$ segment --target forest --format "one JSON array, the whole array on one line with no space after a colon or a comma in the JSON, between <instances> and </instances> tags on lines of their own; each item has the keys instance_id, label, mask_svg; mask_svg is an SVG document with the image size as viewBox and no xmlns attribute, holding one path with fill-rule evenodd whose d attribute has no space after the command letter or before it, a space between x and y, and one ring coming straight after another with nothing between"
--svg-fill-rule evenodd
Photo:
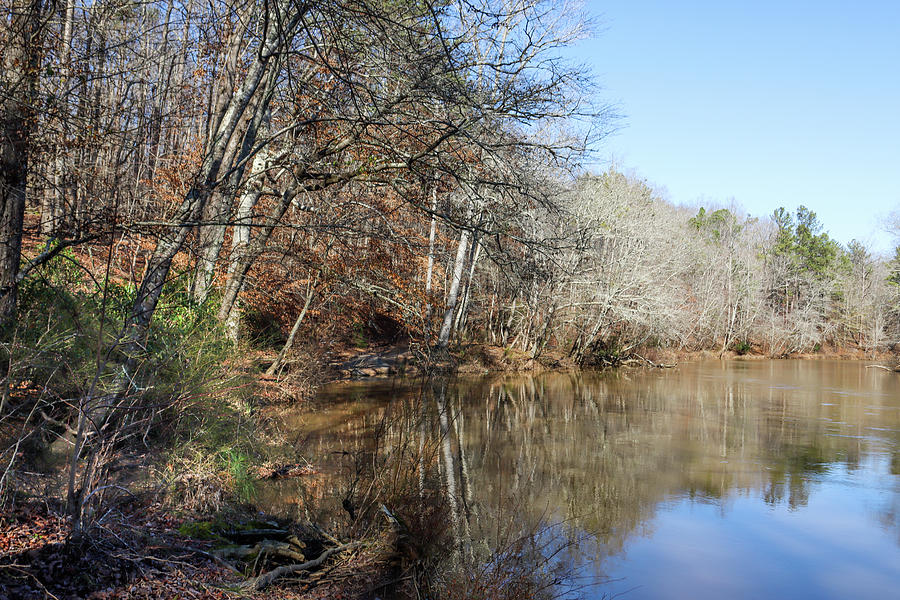
<instances>
[{"instance_id":1,"label":"forest","mask_svg":"<svg viewBox=\"0 0 900 600\"><path fill-rule=\"evenodd\" d=\"M28 499L41 498L58 522L64 546L90 562L115 545L107 520L139 501L130 487L151 489L154 506L172 507L200 489L217 499L197 511L240 503L249 465L285 458L274 441L261 442L266 402L302 401L350 355L401 347L423 374L494 354L517 368L589 368L705 350L715 356L753 354L774 357L821 353L877 357L900 345L900 250L883 257L856 240L845 246L831 238L813 210L801 205L781 208L767 216L750 216L731 200L701 207L676 206L648 181L615 167L595 168L597 150L622 121L617 108L600 100L599 82L588 68L565 58L565 49L593 32L591 19L571 0L404 1L197 0L4 0L0 34L0 352L0 498L6 523L28 523ZM34 598L50 583L35 575ZM900 212L888 227L900 239ZM145 559L129 559L132 574ZM127 537L128 548L147 547Z\"/></svg>"}]
</instances>

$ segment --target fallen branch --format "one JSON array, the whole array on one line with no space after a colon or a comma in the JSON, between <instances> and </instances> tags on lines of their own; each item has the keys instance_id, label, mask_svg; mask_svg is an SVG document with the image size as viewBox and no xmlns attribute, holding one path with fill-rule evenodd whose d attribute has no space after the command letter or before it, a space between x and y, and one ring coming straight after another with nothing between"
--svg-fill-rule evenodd
<instances>
[{"instance_id":1,"label":"fallen branch","mask_svg":"<svg viewBox=\"0 0 900 600\"><path fill-rule=\"evenodd\" d=\"M248 580L241 584L241 589L259 591L264 589L278 579L301 571L308 571L314 569L322 564L333 554L361 546L366 542L352 542L340 546L328 549L315 559L299 564L294 564L282 566L272 570L259 576Z\"/></svg>"},{"instance_id":2,"label":"fallen branch","mask_svg":"<svg viewBox=\"0 0 900 600\"><path fill-rule=\"evenodd\" d=\"M176 551L180 551L194 553L200 555L217 563L231 571L237 574L243 575L243 573L233 565L222 558L204 550L190 546L180 545L171 543L167 540L162 539L155 536L148 536L147 539L152 543L156 544L161 547L167 548Z\"/></svg>"},{"instance_id":3,"label":"fallen branch","mask_svg":"<svg viewBox=\"0 0 900 600\"><path fill-rule=\"evenodd\" d=\"M881 365L869 365L865 367L868 368L876 368L884 370L890 372L900 372L900 366L893 368Z\"/></svg>"},{"instance_id":4,"label":"fallen branch","mask_svg":"<svg viewBox=\"0 0 900 600\"><path fill-rule=\"evenodd\" d=\"M261 555L278 556L297 561L303 561L306 557L296 549L299 545L293 543L269 540L263 540L253 546L248 545L230 546L214 550L213 554L224 559L233 559L246 560L252 557L256 557Z\"/></svg>"},{"instance_id":5,"label":"fallen branch","mask_svg":"<svg viewBox=\"0 0 900 600\"><path fill-rule=\"evenodd\" d=\"M677 363L668 364L662 363L655 363L638 354L635 353L634 356L643 361L649 365L655 368L673 368L677 367Z\"/></svg>"}]
</instances>

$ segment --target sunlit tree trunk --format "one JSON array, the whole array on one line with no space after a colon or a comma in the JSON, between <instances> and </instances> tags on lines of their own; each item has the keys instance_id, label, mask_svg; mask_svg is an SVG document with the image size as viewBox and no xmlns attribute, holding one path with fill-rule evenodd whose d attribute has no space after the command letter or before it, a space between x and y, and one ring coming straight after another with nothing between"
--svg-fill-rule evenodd
<instances>
[{"instance_id":1,"label":"sunlit tree trunk","mask_svg":"<svg viewBox=\"0 0 900 600\"><path fill-rule=\"evenodd\" d=\"M433 308L431 303L432 281L434 262L434 249L436 233L437 219L435 212L437 207L437 191L435 186L432 190L431 207L431 214L429 234L428 251L425 284L425 294L426 302L425 309L424 326L426 337L430 335L431 327L431 321Z\"/></svg>"},{"instance_id":2,"label":"sunlit tree trunk","mask_svg":"<svg viewBox=\"0 0 900 600\"><path fill-rule=\"evenodd\" d=\"M472 289L475 270L481 249L481 245L476 237L470 249L468 261L469 267L464 288L463 296L459 306L457 313L455 324L455 329L460 336L464 331L466 323L470 296Z\"/></svg>"},{"instance_id":3,"label":"sunlit tree trunk","mask_svg":"<svg viewBox=\"0 0 900 600\"><path fill-rule=\"evenodd\" d=\"M460 238L455 259L453 272L449 288L445 312L440 332L438 338L438 348L445 349L448 347L453 328L454 316L459 294L459 290L465 266L467 249L470 233L467 229L463 229L460 234Z\"/></svg>"},{"instance_id":4,"label":"sunlit tree trunk","mask_svg":"<svg viewBox=\"0 0 900 600\"><path fill-rule=\"evenodd\" d=\"M225 323L227 337L234 342L238 341L241 310L239 296L244 284L244 279L249 268L244 266L247 261L246 257L250 243L253 211L262 193L261 182L257 182L254 177L253 185L242 194L234 218L235 224L233 232L228 271L223 300L219 313L219 319ZM265 165L265 156L261 154L254 158L253 173L261 173Z\"/></svg>"},{"instance_id":5,"label":"sunlit tree trunk","mask_svg":"<svg viewBox=\"0 0 900 600\"><path fill-rule=\"evenodd\" d=\"M307 293L302 309L294 323L286 341L275 360L265 373L268 375L274 375L281 367L285 358L292 347L297 334L309 308L316 289L316 284L320 275L317 271L315 278L309 282Z\"/></svg>"}]
</instances>

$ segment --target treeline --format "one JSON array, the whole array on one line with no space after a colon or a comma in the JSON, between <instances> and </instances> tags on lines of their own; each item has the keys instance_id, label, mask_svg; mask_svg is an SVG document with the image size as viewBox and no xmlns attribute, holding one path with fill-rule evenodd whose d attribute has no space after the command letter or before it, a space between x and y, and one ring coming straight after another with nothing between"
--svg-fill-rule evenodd
<instances>
[{"instance_id":1,"label":"treeline","mask_svg":"<svg viewBox=\"0 0 900 600\"><path fill-rule=\"evenodd\" d=\"M589 142L602 134L608 111L591 103L592 78L559 58L559 49L585 34L586 20L566 2L477 3L361 2L133 2L57 3L8 0L3 23L3 254L0 261L4 324L14 319L18 284L66 248L106 245L111 251L107 274L87 266L101 287L113 276L135 287L122 342L126 355L140 351L165 287L177 280L196 304L214 301L217 315L236 339L244 294L263 293L289 313L307 296L348 295L363 305L373 298L414 311L422 330L431 297L415 306L411 298L430 294L408 272L436 258L450 236L465 250L474 231L505 237L519 229L520 214L553 203L550 191L559 175L576 166Z\"/></svg>"},{"instance_id":2,"label":"treeline","mask_svg":"<svg viewBox=\"0 0 900 600\"><path fill-rule=\"evenodd\" d=\"M270 332L287 337L276 368L297 340L362 343L389 330L443 349L455 341L485 341L538 355L551 345L580 362L649 345L747 350L753 344L772 356L850 343L870 350L897 339L896 264L873 256L857 241L844 249L824 235L814 213L803 207L759 221L722 208L689 215L659 200L645 183L613 171L599 176L580 175L580 160L609 120L610 111L591 102L592 79L582 67L562 61L558 50L586 33L587 19L565 2L502 3L334 2L104 2L92 3L9 0L3 26L3 209L0 279L3 324L16 323L18 286L54 261L73 260L90 276L99 311L107 311L112 285L122 319L109 356L132 371L152 333L155 312L166 295L215 315L232 341L241 338L241 316L253 317L244 337Z\"/></svg>"},{"instance_id":3,"label":"treeline","mask_svg":"<svg viewBox=\"0 0 900 600\"><path fill-rule=\"evenodd\" d=\"M526 254L524 276L510 287L509 269L485 269L479 287L480 330L494 343L518 345L536 355L549 344L582 362L611 361L646 347L764 353L773 357L824 349L873 351L896 345L900 337L900 248L892 259L875 255L855 239L845 248L829 237L814 212L801 205L792 213L781 207L768 218L754 218L735 208L679 208L659 198L644 181L613 171L601 175L580 177L559 199L565 215L542 230L554 232L549 239L569 241L569 245L549 252Z\"/></svg>"}]
</instances>

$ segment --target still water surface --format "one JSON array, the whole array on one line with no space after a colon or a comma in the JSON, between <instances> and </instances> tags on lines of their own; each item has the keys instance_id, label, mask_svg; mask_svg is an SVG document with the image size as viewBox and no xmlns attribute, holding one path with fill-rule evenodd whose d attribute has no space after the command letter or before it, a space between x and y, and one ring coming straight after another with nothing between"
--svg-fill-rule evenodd
<instances>
[{"instance_id":1,"label":"still water surface","mask_svg":"<svg viewBox=\"0 0 900 600\"><path fill-rule=\"evenodd\" d=\"M376 430L383 439L409 440L417 432L435 441L435 473L452 469L457 475L449 492L457 504L507 504L507 513L523 521L558 522L579 533L578 549L564 555L578 573L604 576L606 583L583 592L588 598L618 595L629 599L764 598L896 598L900 592L900 376L853 362L821 361L687 362L673 370L604 374L564 374L460 380L427 386L399 380L333 386L322 393L320 412L285 417L308 452L319 456L363 446ZM387 417L417 411L424 405L425 422ZM277 501L288 502L289 488L270 489ZM473 523L466 531L476 537L481 529ZM443 429L438 414L449 416Z\"/></svg>"}]
</instances>

